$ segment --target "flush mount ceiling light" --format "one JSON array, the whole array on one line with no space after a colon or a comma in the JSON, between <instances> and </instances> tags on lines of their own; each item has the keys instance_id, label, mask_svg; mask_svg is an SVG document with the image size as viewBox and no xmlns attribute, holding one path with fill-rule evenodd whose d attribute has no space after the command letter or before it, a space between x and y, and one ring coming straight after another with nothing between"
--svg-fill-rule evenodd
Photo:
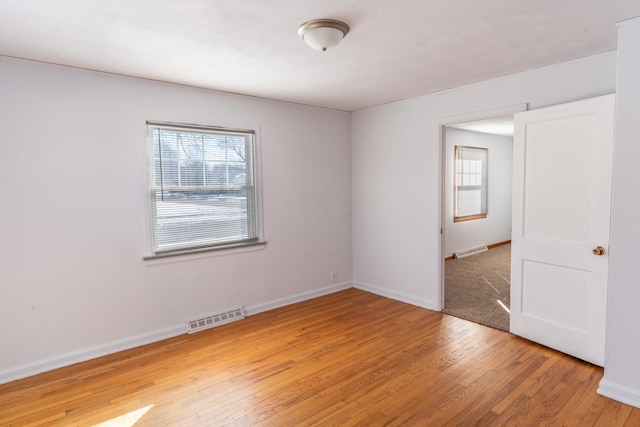
<instances>
[{"instance_id":1,"label":"flush mount ceiling light","mask_svg":"<svg viewBox=\"0 0 640 427\"><path fill-rule=\"evenodd\" d=\"M314 49L324 51L335 46L346 36L349 31L349 26L345 23L340 21L329 19L318 19L305 22L298 28L298 33L309 46Z\"/></svg>"}]
</instances>

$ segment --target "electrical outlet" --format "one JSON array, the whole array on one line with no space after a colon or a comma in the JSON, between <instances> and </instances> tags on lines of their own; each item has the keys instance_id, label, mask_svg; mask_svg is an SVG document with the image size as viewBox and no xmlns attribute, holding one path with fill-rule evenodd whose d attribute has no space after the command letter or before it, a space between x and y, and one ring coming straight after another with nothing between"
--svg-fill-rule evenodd
<instances>
[{"instance_id":1,"label":"electrical outlet","mask_svg":"<svg viewBox=\"0 0 640 427\"><path fill-rule=\"evenodd\" d=\"M335 283L337 280L337 274L336 272L332 272L331 275L331 281Z\"/></svg>"}]
</instances>

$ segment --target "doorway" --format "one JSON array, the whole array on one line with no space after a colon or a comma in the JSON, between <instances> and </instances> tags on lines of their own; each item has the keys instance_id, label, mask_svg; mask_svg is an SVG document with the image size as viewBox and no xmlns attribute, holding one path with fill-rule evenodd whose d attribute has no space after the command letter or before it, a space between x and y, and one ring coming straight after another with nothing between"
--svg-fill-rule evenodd
<instances>
[{"instance_id":1,"label":"doorway","mask_svg":"<svg viewBox=\"0 0 640 427\"><path fill-rule=\"evenodd\" d=\"M445 124L442 131L443 167L443 252L445 257L443 272L443 312L505 331L509 331L510 284L511 196L513 141L513 113L484 119Z\"/></svg>"}]
</instances>

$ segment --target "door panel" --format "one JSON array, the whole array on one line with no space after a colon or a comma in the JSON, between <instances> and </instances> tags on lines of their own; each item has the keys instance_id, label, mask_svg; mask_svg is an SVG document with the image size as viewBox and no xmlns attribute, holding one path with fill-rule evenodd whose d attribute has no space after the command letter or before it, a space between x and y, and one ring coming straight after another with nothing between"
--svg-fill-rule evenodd
<instances>
[{"instance_id":1,"label":"door panel","mask_svg":"<svg viewBox=\"0 0 640 427\"><path fill-rule=\"evenodd\" d=\"M609 221L613 135L614 95L602 97L515 114L513 197L511 316L511 332L599 365L604 365L604 339L609 233ZM591 252L597 245L605 248L604 255L595 255Z\"/></svg>"},{"instance_id":2,"label":"door panel","mask_svg":"<svg viewBox=\"0 0 640 427\"><path fill-rule=\"evenodd\" d=\"M584 147L585 142L596 143L595 138L590 137L589 132L593 130L590 124L594 119L593 113L560 120L542 121L528 124L526 129L525 152L526 165L523 190L527 197L525 201L523 223L525 237L562 239L572 241L585 239L589 232L588 217L584 215L590 208L591 181L590 177L592 164L591 157L594 147ZM573 137L568 138L563 135L566 128L575 129Z\"/></svg>"},{"instance_id":3,"label":"door panel","mask_svg":"<svg viewBox=\"0 0 640 427\"><path fill-rule=\"evenodd\" d=\"M588 328L588 314L585 309L587 302L587 292L588 276L589 272L546 263L524 260L522 265L523 273L522 290L523 296L522 313L531 317L556 324L561 327L573 329L582 333L586 333ZM573 300L573 304L565 304L566 300Z\"/></svg>"}]
</instances>

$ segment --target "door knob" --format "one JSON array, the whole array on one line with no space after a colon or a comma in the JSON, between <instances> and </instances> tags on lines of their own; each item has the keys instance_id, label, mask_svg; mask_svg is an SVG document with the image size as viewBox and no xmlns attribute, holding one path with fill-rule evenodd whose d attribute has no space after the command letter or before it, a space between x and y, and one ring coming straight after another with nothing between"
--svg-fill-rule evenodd
<instances>
[{"instance_id":1,"label":"door knob","mask_svg":"<svg viewBox=\"0 0 640 427\"><path fill-rule=\"evenodd\" d=\"M605 248L601 246L596 246L592 251L593 254L599 256L604 255L605 253Z\"/></svg>"}]
</instances>

